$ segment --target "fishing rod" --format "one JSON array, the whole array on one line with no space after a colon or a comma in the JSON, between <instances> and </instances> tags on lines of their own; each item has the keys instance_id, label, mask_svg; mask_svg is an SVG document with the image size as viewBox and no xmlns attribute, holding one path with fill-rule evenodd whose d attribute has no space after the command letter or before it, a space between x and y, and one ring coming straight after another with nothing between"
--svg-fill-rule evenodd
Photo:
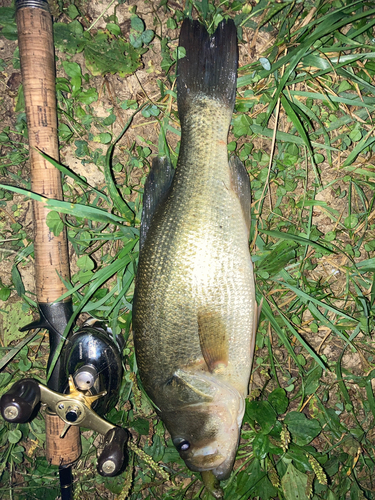
<instances>
[{"instance_id":1,"label":"fishing rod","mask_svg":"<svg viewBox=\"0 0 375 500\"><path fill-rule=\"evenodd\" d=\"M55 79L55 61L52 19L47 2L43 0L16 0L16 15L20 61L28 129L31 176L31 190L49 198L62 199L61 173L38 152L41 151L59 162L59 152L57 132L57 117ZM49 370L54 354L59 345L65 329L73 311L71 298L55 303L58 298L67 291L62 280L69 281L70 275L67 239L65 227L58 237L52 233L45 222L49 211L41 202L32 201L34 232L34 248L36 295L41 318L26 328L46 328L49 332L50 353L47 368ZM74 463L82 453L78 427L71 427L62 439L60 438L64 425L57 415L50 411L45 414L46 430L46 458L51 464L58 465L63 496L69 498L72 481L70 464ZM61 360L57 359L47 386L54 391L62 391L67 381L62 375Z\"/></svg>"},{"instance_id":2,"label":"fishing rod","mask_svg":"<svg viewBox=\"0 0 375 500\"><path fill-rule=\"evenodd\" d=\"M100 417L116 404L122 376L121 346L104 324L88 324L77 332L64 334L73 312L72 298L56 302L67 290L63 281L69 281L70 275L68 248L65 226L59 236L54 235L47 226L46 219L49 211L42 202L32 201L34 232L34 250L36 293L40 318L22 329L44 328L48 330L50 351L47 366L47 372L52 371L46 387L33 379L19 380L0 400L0 411L6 421L16 423L25 422L34 417L40 402L48 405L45 413L46 433L46 458L50 464L59 466L59 474L62 500L71 500L73 496L72 465L81 455L80 426L91 429L104 435L104 448L98 460L97 471L104 476L115 476L127 465L127 453L126 444L130 435L127 430L113 425ZM40 152L59 162L55 78L55 61L52 18L46 0L16 0L16 7L19 50L28 129L31 175L31 190L48 198L63 200L61 173ZM65 344L58 358L56 354L63 341Z\"/></svg>"}]
</instances>

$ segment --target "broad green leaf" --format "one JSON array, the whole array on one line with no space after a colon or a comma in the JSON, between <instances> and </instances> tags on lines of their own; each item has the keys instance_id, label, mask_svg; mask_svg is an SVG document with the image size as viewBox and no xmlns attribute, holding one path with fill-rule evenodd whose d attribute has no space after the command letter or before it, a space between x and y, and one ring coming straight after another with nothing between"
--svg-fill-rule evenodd
<instances>
[{"instance_id":1,"label":"broad green leaf","mask_svg":"<svg viewBox=\"0 0 375 500\"><path fill-rule=\"evenodd\" d=\"M82 78L82 73L81 68L79 64L75 62L63 61L62 63L65 71L67 75L71 78L78 77Z\"/></svg>"},{"instance_id":2,"label":"broad green leaf","mask_svg":"<svg viewBox=\"0 0 375 500\"><path fill-rule=\"evenodd\" d=\"M252 122L251 118L244 114L240 114L240 115L235 117L233 120L233 133L237 138L246 135L252 135L251 128Z\"/></svg>"},{"instance_id":3,"label":"broad green leaf","mask_svg":"<svg viewBox=\"0 0 375 500\"><path fill-rule=\"evenodd\" d=\"M8 432L8 440L9 442L14 444L18 442L19 442L22 437L22 433L20 430L16 429L15 429Z\"/></svg>"},{"instance_id":4,"label":"broad green leaf","mask_svg":"<svg viewBox=\"0 0 375 500\"><path fill-rule=\"evenodd\" d=\"M92 103L97 101L98 97L98 94L95 88L90 88L86 91L87 90L78 93L76 97L81 102L88 105Z\"/></svg>"},{"instance_id":5,"label":"broad green leaf","mask_svg":"<svg viewBox=\"0 0 375 500\"><path fill-rule=\"evenodd\" d=\"M64 228L64 224L59 214L55 211L50 211L47 215L46 219L46 223L55 236L59 236L63 230Z\"/></svg>"},{"instance_id":6,"label":"broad green leaf","mask_svg":"<svg viewBox=\"0 0 375 500\"><path fill-rule=\"evenodd\" d=\"M84 31L82 25L76 20L75 20L68 24L62 23L54 23L53 27L54 29L54 41L57 48L63 52L67 52L71 54L74 54L82 51L87 41L84 35Z\"/></svg>"},{"instance_id":7,"label":"broad green leaf","mask_svg":"<svg viewBox=\"0 0 375 500\"><path fill-rule=\"evenodd\" d=\"M261 468L260 461L256 458L245 468L247 469L238 473L225 490L225 498L239 500L248 500L257 497L263 500L268 500L275 497L277 494L277 490L272 485L265 470Z\"/></svg>"},{"instance_id":8,"label":"broad green leaf","mask_svg":"<svg viewBox=\"0 0 375 500\"><path fill-rule=\"evenodd\" d=\"M323 371L321 367L317 366L309 373L304 381L304 392L306 396L310 395L315 393L320 384L320 379L322 376Z\"/></svg>"},{"instance_id":9,"label":"broad green leaf","mask_svg":"<svg viewBox=\"0 0 375 500\"><path fill-rule=\"evenodd\" d=\"M0 133L0 142L4 142L5 143L9 141L10 140L8 135L3 131L1 132Z\"/></svg>"},{"instance_id":10,"label":"broad green leaf","mask_svg":"<svg viewBox=\"0 0 375 500\"><path fill-rule=\"evenodd\" d=\"M12 280L18 294L21 298L25 292L25 288L22 279L21 275L18 269L17 265L13 265L11 272Z\"/></svg>"},{"instance_id":11,"label":"broad green leaf","mask_svg":"<svg viewBox=\"0 0 375 500\"><path fill-rule=\"evenodd\" d=\"M164 447L160 437L157 433L153 437L153 442L151 446L146 445L144 446L144 450L147 454L151 456L155 462L159 462L163 458L164 452Z\"/></svg>"},{"instance_id":12,"label":"broad green leaf","mask_svg":"<svg viewBox=\"0 0 375 500\"><path fill-rule=\"evenodd\" d=\"M58 129L59 139L63 141L69 141L69 140L73 135L73 133L69 127L69 126L63 123L60 123Z\"/></svg>"},{"instance_id":13,"label":"broad green leaf","mask_svg":"<svg viewBox=\"0 0 375 500\"><path fill-rule=\"evenodd\" d=\"M138 433L144 435L148 435L149 431L149 421L145 419L141 418L138 418L129 423L129 427L133 429Z\"/></svg>"},{"instance_id":14,"label":"broad green leaf","mask_svg":"<svg viewBox=\"0 0 375 500\"><path fill-rule=\"evenodd\" d=\"M85 44L84 50L86 61L86 65L89 70L94 76L101 75L118 73L122 77L134 73L141 65L139 52L135 50L131 44L126 42L121 39L111 40L107 34L99 31L99 34Z\"/></svg>"},{"instance_id":15,"label":"broad green leaf","mask_svg":"<svg viewBox=\"0 0 375 500\"><path fill-rule=\"evenodd\" d=\"M2 301L6 301L9 297L11 293L11 289L9 287L3 286L5 287L0 288L0 300Z\"/></svg>"},{"instance_id":16,"label":"broad green leaf","mask_svg":"<svg viewBox=\"0 0 375 500\"><path fill-rule=\"evenodd\" d=\"M276 422L276 415L275 411L272 407L268 401L257 401L255 400L250 402L246 400L246 413L247 419L255 421L260 425L263 434L268 434L275 424Z\"/></svg>"},{"instance_id":17,"label":"broad green leaf","mask_svg":"<svg viewBox=\"0 0 375 500\"><path fill-rule=\"evenodd\" d=\"M67 9L68 16L73 20L77 17L79 16L79 12L77 8L74 4L70 4Z\"/></svg>"},{"instance_id":18,"label":"broad green leaf","mask_svg":"<svg viewBox=\"0 0 375 500\"><path fill-rule=\"evenodd\" d=\"M172 18L168 18L167 23L167 28L170 29L176 29L177 27L177 25L174 19Z\"/></svg>"},{"instance_id":19,"label":"broad green leaf","mask_svg":"<svg viewBox=\"0 0 375 500\"><path fill-rule=\"evenodd\" d=\"M269 402L275 410L277 414L283 414L286 410L289 404L289 401L286 395L286 393L284 389L280 388L276 388L276 389L272 391L270 395L268 396L268 400Z\"/></svg>"},{"instance_id":20,"label":"broad green leaf","mask_svg":"<svg viewBox=\"0 0 375 500\"><path fill-rule=\"evenodd\" d=\"M180 456L171 439L170 438L167 442L167 446L164 450L163 461L166 463L174 463L172 464L178 463L184 466L184 463Z\"/></svg>"},{"instance_id":21,"label":"broad green leaf","mask_svg":"<svg viewBox=\"0 0 375 500\"><path fill-rule=\"evenodd\" d=\"M291 433L292 439L298 446L303 446L311 442L321 431L321 425L317 420L313 419L308 419L303 413L292 411L287 414L284 420L284 422L288 427L289 432Z\"/></svg>"},{"instance_id":22,"label":"broad green leaf","mask_svg":"<svg viewBox=\"0 0 375 500\"><path fill-rule=\"evenodd\" d=\"M114 35L117 36L121 36L121 28L117 24L111 23L107 23L106 28L109 31Z\"/></svg>"},{"instance_id":23,"label":"broad green leaf","mask_svg":"<svg viewBox=\"0 0 375 500\"><path fill-rule=\"evenodd\" d=\"M11 24L6 24L1 31L1 35L5 38L9 40L13 41L17 40L18 36L18 34L17 25L14 23L9 23Z\"/></svg>"},{"instance_id":24,"label":"broad green leaf","mask_svg":"<svg viewBox=\"0 0 375 500\"><path fill-rule=\"evenodd\" d=\"M252 446L255 457L259 459L264 459L267 455L269 451L269 437L264 434L260 433L255 436L255 437L252 443Z\"/></svg>"},{"instance_id":25,"label":"broad green leaf","mask_svg":"<svg viewBox=\"0 0 375 500\"><path fill-rule=\"evenodd\" d=\"M134 14L131 18L131 26L135 31L142 32L144 31L144 23L142 19L135 15Z\"/></svg>"},{"instance_id":26,"label":"broad green leaf","mask_svg":"<svg viewBox=\"0 0 375 500\"><path fill-rule=\"evenodd\" d=\"M4 346L8 347L13 342L22 339L27 336L28 332L20 332L19 329L33 321L31 310L25 310L25 305L20 299L9 304L3 305L1 313L2 331L1 335Z\"/></svg>"},{"instance_id":27,"label":"broad green leaf","mask_svg":"<svg viewBox=\"0 0 375 500\"><path fill-rule=\"evenodd\" d=\"M293 443L290 443L287 451L285 454L285 459L291 459L294 461L294 465L297 466L298 470L307 472L312 470L311 466L308 460L308 455L305 448L301 448Z\"/></svg>"},{"instance_id":28,"label":"broad green leaf","mask_svg":"<svg viewBox=\"0 0 375 500\"><path fill-rule=\"evenodd\" d=\"M281 480L282 489L285 496L286 500L310 500L306 493L307 481L307 475L300 472L290 463L285 474Z\"/></svg>"},{"instance_id":29,"label":"broad green leaf","mask_svg":"<svg viewBox=\"0 0 375 500\"><path fill-rule=\"evenodd\" d=\"M88 255L84 255L78 259L76 263L76 264L81 270L85 271L90 270L90 271L94 269L95 265L94 261Z\"/></svg>"},{"instance_id":30,"label":"broad green leaf","mask_svg":"<svg viewBox=\"0 0 375 500\"><path fill-rule=\"evenodd\" d=\"M101 133L93 138L94 142L98 142L103 144L107 144L111 142L112 137L111 134L106 132L107 133Z\"/></svg>"},{"instance_id":31,"label":"broad green leaf","mask_svg":"<svg viewBox=\"0 0 375 500\"><path fill-rule=\"evenodd\" d=\"M10 23L15 23L15 16L16 12L15 7L2 7L4 6L0 7L0 26L4 26Z\"/></svg>"}]
</instances>

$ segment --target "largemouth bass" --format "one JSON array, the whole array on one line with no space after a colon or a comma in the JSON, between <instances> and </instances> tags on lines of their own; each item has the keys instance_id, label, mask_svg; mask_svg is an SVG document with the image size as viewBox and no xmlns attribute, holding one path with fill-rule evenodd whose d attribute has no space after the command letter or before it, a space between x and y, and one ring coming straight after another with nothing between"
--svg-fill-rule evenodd
<instances>
[{"instance_id":1,"label":"largemouth bass","mask_svg":"<svg viewBox=\"0 0 375 500\"><path fill-rule=\"evenodd\" d=\"M235 459L248 389L254 347L257 318L253 268L249 252L250 210L250 184L247 171L236 157L228 161L227 138L235 100L238 51L234 21L223 21L211 37L199 22L186 19L181 28L180 46L185 48L187 55L178 61L177 94L179 115L181 123L181 146L175 174L167 160L159 159L154 162L145 186L144 203L141 231L141 246L134 304L133 328L137 362L142 383L172 437L174 444L187 465L192 471L210 471L220 480L229 477Z\"/></svg>"}]
</instances>

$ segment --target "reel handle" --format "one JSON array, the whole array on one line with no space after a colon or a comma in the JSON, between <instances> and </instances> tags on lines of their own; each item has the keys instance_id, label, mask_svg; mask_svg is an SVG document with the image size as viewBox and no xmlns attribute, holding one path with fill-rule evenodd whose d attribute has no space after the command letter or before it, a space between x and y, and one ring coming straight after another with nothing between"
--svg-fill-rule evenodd
<instances>
[{"instance_id":1,"label":"reel handle","mask_svg":"<svg viewBox=\"0 0 375 500\"><path fill-rule=\"evenodd\" d=\"M97 462L97 469L100 475L106 477L110 477L115 476L122 471L122 469L126 467L128 463L127 442L131 434L127 430L120 427L115 427L106 433L104 443L104 448Z\"/></svg>"},{"instance_id":2,"label":"reel handle","mask_svg":"<svg viewBox=\"0 0 375 500\"><path fill-rule=\"evenodd\" d=\"M8 392L1 397L0 404L0 409L2 417L7 421L13 423L25 423L31 418L37 405L41 399L41 393L38 382L33 379L24 379L15 383Z\"/></svg>"},{"instance_id":3,"label":"reel handle","mask_svg":"<svg viewBox=\"0 0 375 500\"><path fill-rule=\"evenodd\" d=\"M53 412L61 428L59 432L54 433L62 439L69 432L75 428L78 433L79 426L91 429L105 436L104 448L98 460L97 469L101 476L110 477L117 475L127 466L128 460L127 443L131 434L127 430L113 425L99 416L91 407L92 403L106 393L102 393L94 396L78 390L74 386L73 377L70 377L70 394L62 394L52 390L32 379L24 379L15 383L7 393L3 395L0 401L0 412L5 420L12 423L24 423L34 416L36 406L40 402L47 405Z\"/></svg>"}]
</instances>

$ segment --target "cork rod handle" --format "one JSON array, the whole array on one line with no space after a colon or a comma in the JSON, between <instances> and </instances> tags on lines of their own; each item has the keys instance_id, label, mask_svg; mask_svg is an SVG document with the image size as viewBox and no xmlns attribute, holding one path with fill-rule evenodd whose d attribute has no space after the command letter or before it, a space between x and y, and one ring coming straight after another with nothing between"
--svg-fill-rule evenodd
<instances>
[{"instance_id":1,"label":"cork rod handle","mask_svg":"<svg viewBox=\"0 0 375 500\"><path fill-rule=\"evenodd\" d=\"M50 198L62 199L61 173L38 153L38 149L59 162L59 153L57 133L57 121L55 83L55 62L53 40L52 21L46 1L31 1L23 0L17 3L17 16L18 36L22 76L24 91L29 138L31 170L31 181L32 191ZM58 236L54 236L46 224L47 208L40 202L33 201L35 265L35 273L37 298L39 303L51 303L60 297L66 289L57 273L64 279L69 279L69 264L66 234L65 230Z\"/></svg>"}]
</instances>

